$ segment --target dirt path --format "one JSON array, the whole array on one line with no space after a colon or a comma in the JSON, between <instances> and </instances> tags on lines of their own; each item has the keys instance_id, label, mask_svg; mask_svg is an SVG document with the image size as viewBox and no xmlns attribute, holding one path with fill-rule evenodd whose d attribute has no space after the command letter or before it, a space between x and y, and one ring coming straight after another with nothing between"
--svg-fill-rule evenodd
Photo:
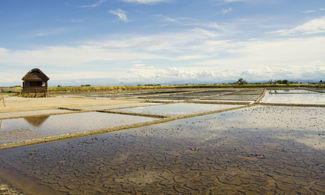
<instances>
[{"instance_id":1,"label":"dirt path","mask_svg":"<svg viewBox=\"0 0 325 195\"><path fill-rule=\"evenodd\" d=\"M0 113L10 112L23 111L35 110L52 109L60 107L74 107L89 106L110 105L125 104L141 102L136 100L114 100L106 98L95 98L73 97L60 97L38 98L33 98L11 97L7 97L9 96L3 98L7 106L0 104Z\"/></svg>"}]
</instances>

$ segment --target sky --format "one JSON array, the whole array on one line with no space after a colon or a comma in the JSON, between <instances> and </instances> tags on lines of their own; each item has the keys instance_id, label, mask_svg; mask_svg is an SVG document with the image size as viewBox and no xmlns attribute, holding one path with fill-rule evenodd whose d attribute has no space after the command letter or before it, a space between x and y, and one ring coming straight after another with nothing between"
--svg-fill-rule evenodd
<instances>
[{"instance_id":1,"label":"sky","mask_svg":"<svg viewBox=\"0 0 325 195\"><path fill-rule=\"evenodd\" d=\"M282 79L312 81L325 80L325 0L319 0L77 0L0 0L0 86L20 85L22 77L33 68L39 68L50 77L49 85L77 86L85 84L98 85L172 84L195 84L233 82L242 77L249 82L276 80Z\"/></svg>"}]
</instances>

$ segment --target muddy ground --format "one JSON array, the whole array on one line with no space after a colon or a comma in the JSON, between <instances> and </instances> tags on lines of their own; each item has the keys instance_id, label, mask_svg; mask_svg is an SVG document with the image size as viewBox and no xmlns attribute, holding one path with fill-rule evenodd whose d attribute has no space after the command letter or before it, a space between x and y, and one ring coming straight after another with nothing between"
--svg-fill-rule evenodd
<instances>
[{"instance_id":1,"label":"muddy ground","mask_svg":"<svg viewBox=\"0 0 325 195\"><path fill-rule=\"evenodd\" d=\"M65 97L52 97L52 99L70 99L63 102L54 103L47 109L40 105L33 110L23 111L29 106L23 106L22 110L14 112L3 112L0 133L7 133L13 140L17 139L10 132L29 129L32 133L43 133L52 128L51 133L56 132L58 122L64 128L68 126L77 132L87 129L108 127L105 131L87 131L86 134L47 141L50 143L34 142L22 142L18 145L0 150L0 179L11 186L26 194L114 194L118 193L131 194L154 194L158 193L171 194L319 194L325 193L325 158L325 132L324 128L325 102L325 94L316 92L317 99L311 98L314 90L284 91L290 95L305 95L297 104L297 99L287 97L283 98L282 94L271 94L263 89L166 89L159 91L128 92L117 94L87 94ZM126 120L132 116L143 118L150 121L142 123L136 119L128 126L122 125L121 117L109 117L119 115L124 116ZM77 122L67 123L70 116L79 115L88 115ZM89 116L92 112L98 113L102 118ZM110 129L111 124L121 124L122 126ZM259 105L262 100L268 101L269 105ZM50 123L56 117L59 121ZM29 126L20 129L21 124ZM41 98L33 101L41 103ZM75 104L67 104L75 99ZM25 118L20 118L23 113ZM21 120L16 122L9 120ZM5 192L6 188L0 188Z\"/></svg>"}]
</instances>

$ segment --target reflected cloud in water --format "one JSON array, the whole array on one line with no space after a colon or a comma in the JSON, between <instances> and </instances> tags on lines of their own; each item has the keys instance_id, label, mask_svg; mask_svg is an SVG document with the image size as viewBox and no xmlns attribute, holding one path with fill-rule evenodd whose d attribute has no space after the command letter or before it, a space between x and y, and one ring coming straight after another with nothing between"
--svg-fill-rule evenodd
<instances>
[{"instance_id":1,"label":"reflected cloud in water","mask_svg":"<svg viewBox=\"0 0 325 195\"><path fill-rule=\"evenodd\" d=\"M267 92L262 100L262 102L269 103L282 103L303 104L325 104L325 95L324 93L320 93L302 90L291 90L287 91L283 90L274 91L276 90L272 90Z\"/></svg>"}]
</instances>

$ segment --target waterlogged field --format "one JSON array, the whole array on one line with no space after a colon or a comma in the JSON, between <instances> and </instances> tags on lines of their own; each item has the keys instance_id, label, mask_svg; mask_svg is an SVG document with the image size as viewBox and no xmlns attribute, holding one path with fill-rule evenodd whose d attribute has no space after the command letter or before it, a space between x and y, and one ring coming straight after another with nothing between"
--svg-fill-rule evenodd
<instances>
[{"instance_id":1,"label":"waterlogged field","mask_svg":"<svg viewBox=\"0 0 325 195\"><path fill-rule=\"evenodd\" d=\"M27 117L15 119L7 119L1 121L0 132L0 144L3 144L23 141L31 139L53 136L77 132L81 132L105 128L110 128L118 126L134 124L134 123L151 121L155 119L145 117L137 116L133 116L114 114L94 112L88 112L84 113L80 113L59 115L38 116Z\"/></svg>"},{"instance_id":2,"label":"waterlogged field","mask_svg":"<svg viewBox=\"0 0 325 195\"><path fill-rule=\"evenodd\" d=\"M232 108L239 107L238 105L234 105L214 104L205 104L185 103L177 103L175 104L168 104L155 106L145 107L130 108L124 109L119 109L116 111L129 112L137 113L152 114L161 114L171 116L176 116L190 114L202 113L211 111L222 110Z\"/></svg>"},{"instance_id":3,"label":"waterlogged field","mask_svg":"<svg viewBox=\"0 0 325 195\"><path fill-rule=\"evenodd\" d=\"M93 112L50 116L42 122L35 119L12 119L11 126L24 124L42 133L57 132L58 128L79 131L96 127L121 125L121 119L125 120L127 124L135 122L161 120L156 118L133 116L139 114L167 115L161 123L107 133L47 143L0 150L0 181L7 183L25 194L187 194L325 194L325 107L321 104L311 106L307 104L318 104L307 102L305 106L286 105L295 102L291 100L280 106L252 104L248 105L218 104L200 104L186 103L187 99L186 94L200 93L215 96L225 96L242 95L251 96L255 99L262 97L263 90L247 90L209 91L205 90L183 93L185 102L172 104L150 104L145 107L128 108L115 110L129 115L122 115ZM292 91L278 91L277 95L284 93L295 93L289 95L305 95L306 99L314 94L324 98L325 94L290 90ZM210 111L219 113L187 118L193 114L211 113ZM3 120L2 127L9 127L8 121ZM273 94L267 92L263 101ZM97 107L104 110L108 107ZM177 117L185 118L177 121ZM52 117L56 122L50 122ZM93 108L82 108L88 110Z\"/></svg>"},{"instance_id":4,"label":"waterlogged field","mask_svg":"<svg viewBox=\"0 0 325 195\"><path fill-rule=\"evenodd\" d=\"M266 93L264 98L263 98L262 102L269 103L282 103L301 104L325 104L325 94L323 93L318 93L313 91L301 90L271 90Z\"/></svg>"}]
</instances>

